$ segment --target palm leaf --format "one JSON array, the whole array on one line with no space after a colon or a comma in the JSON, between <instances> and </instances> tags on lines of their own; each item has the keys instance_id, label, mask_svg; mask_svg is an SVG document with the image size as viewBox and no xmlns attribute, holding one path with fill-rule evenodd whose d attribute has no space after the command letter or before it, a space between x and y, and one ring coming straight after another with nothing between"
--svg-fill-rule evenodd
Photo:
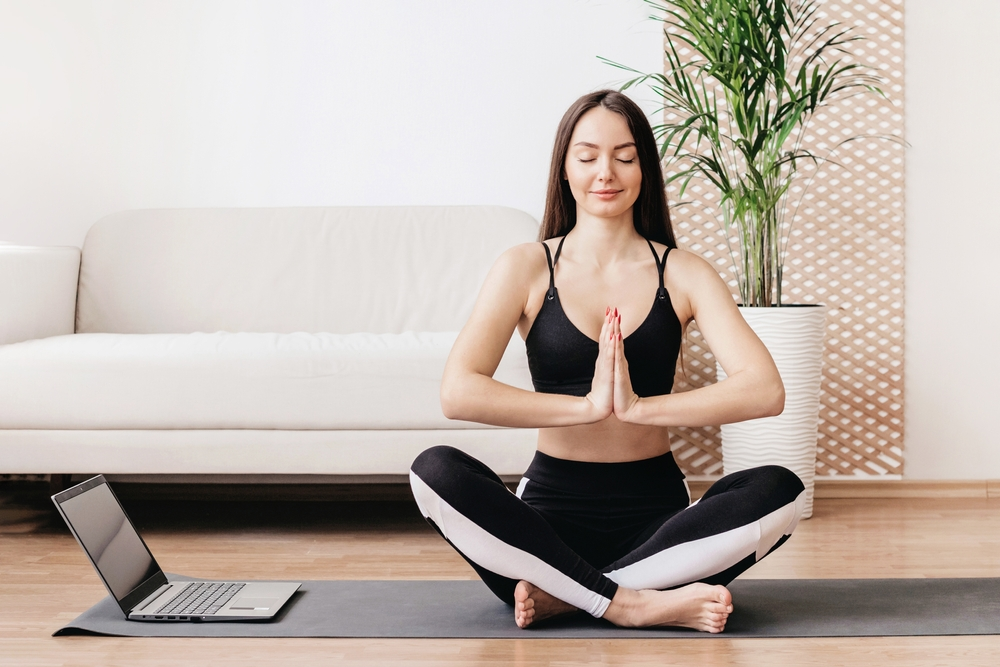
<instances>
[{"instance_id":1,"label":"palm leaf","mask_svg":"<svg viewBox=\"0 0 1000 667\"><path fill-rule=\"evenodd\" d=\"M653 128L666 171L673 172L665 181L684 194L694 179L704 180L719 191L721 223L727 233L735 225L740 242L739 254L729 248L745 305L770 305L774 297L781 304L780 280L787 242L788 197L801 160L822 163L831 156L817 157L799 146L816 111L838 99L872 93L884 96L878 75L868 66L847 60L847 46L862 38L835 21L825 22L818 0L645 0L655 11L653 18L663 22L665 38L663 74L646 74L602 58L606 63L634 75L621 89L646 85L662 100L662 110L678 119ZM792 221L803 198L800 193ZM691 55L680 55L686 47Z\"/></svg>"}]
</instances>

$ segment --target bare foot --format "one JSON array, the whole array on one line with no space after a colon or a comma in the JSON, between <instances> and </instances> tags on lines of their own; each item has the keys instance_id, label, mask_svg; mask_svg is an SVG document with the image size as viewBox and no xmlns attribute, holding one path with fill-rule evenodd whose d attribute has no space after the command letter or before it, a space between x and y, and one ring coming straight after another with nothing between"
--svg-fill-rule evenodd
<instances>
[{"instance_id":1,"label":"bare foot","mask_svg":"<svg viewBox=\"0 0 1000 667\"><path fill-rule=\"evenodd\" d=\"M515 600L514 611L516 624L521 628L525 628L534 623L557 616L578 611L577 608L551 595L526 581L521 580L517 585L514 594Z\"/></svg>"},{"instance_id":2,"label":"bare foot","mask_svg":"<svg viewBox=\"0 0 1000 667\"><path fill-rule=\"evenodd\" d=\"M604 615L606 619L617 625L625 627L677 626L713 633L723 632L729 615L733 610L731 593L723 586L695 583L681 588L667 591L619 589Z\"/></svg>"}]
</instances>

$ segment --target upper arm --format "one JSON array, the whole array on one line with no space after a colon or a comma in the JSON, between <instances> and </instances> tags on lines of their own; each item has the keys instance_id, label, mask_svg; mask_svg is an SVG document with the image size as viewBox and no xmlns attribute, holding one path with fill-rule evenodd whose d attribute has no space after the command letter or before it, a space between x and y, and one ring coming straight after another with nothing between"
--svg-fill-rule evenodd
<instances>
[{"instance_id":1,"label":"upper arm","mask_svg":"<svg viewBox=\"0 0 1000 667\"><path fill-rule=\"evenodd\" d=\"M755 370L777 377L777 370L769 352L741 315L729 289L717 272L707 261L692 253L681 250L676 250L671 253L670 277L678 284L682 307L698 324L699 329L716 359L729 376L748 370Z\"/></svg>"},{"instance_id":2,"label":"upper arm","mask_svg":"<svg viewBox=\"0 0 1000 667\"><path fill-rule=\"evenodd\" d=\"M445 381L454 374L466 372L492 376L496 370L513 333L526 308L532 283L539 269L537 265L540 255L536 244L522 244L505 251L497 260L489 272L482 286L469 319L459 334L450 354L445 369Z\"/></svg>"}]
</instances>

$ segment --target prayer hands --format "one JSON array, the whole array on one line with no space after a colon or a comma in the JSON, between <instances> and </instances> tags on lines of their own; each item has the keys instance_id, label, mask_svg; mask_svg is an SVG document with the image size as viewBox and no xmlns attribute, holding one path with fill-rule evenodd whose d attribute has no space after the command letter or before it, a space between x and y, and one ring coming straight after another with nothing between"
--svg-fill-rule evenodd
<instances>
[{"instance_id":1,"label":"prayer hands","mask_svg":"<svg viewBox=\"0 0 1000 667\"><path fill-rule=\"evenodd\" d=\"M599 422L613 414L621 421L630 421L630 417L639 399L632 389L620 326L620 315L617 310L609 307L606 312L606 317L599 339L599 350L591 391L586 398L595 406Z\"/></svg>"}]
</instances>

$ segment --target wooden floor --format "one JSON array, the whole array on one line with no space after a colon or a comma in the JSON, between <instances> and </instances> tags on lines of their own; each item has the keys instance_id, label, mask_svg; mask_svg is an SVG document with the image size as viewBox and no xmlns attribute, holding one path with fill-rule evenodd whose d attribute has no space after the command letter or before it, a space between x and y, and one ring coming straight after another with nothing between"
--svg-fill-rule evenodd
<instances>
[{"instance_id":1,"label":"wooden floor","mask_svg":"<svg viewBox=\"0 0 1000 667\"><path fill-rule=\"evenodd\" d=\"M313 665L549 665L827 665L1000 665L1000 637L844 638L822 639L589 640L132 639L81 637L52 638L52 632L100 599L106 593L79 547L48 508L44 489L0 484L0 665L34 666L63 665ZM290 502L154 501L126 498L125 503L164 570L195 576L294 579L474 579L473 571L421 520L412 504L404 502ZM984 499L817 499L814 518L803 522L791 540L744 576L764 578L914 577L1000 576L1000 498Z\"/></svg>"}]
</instances>

